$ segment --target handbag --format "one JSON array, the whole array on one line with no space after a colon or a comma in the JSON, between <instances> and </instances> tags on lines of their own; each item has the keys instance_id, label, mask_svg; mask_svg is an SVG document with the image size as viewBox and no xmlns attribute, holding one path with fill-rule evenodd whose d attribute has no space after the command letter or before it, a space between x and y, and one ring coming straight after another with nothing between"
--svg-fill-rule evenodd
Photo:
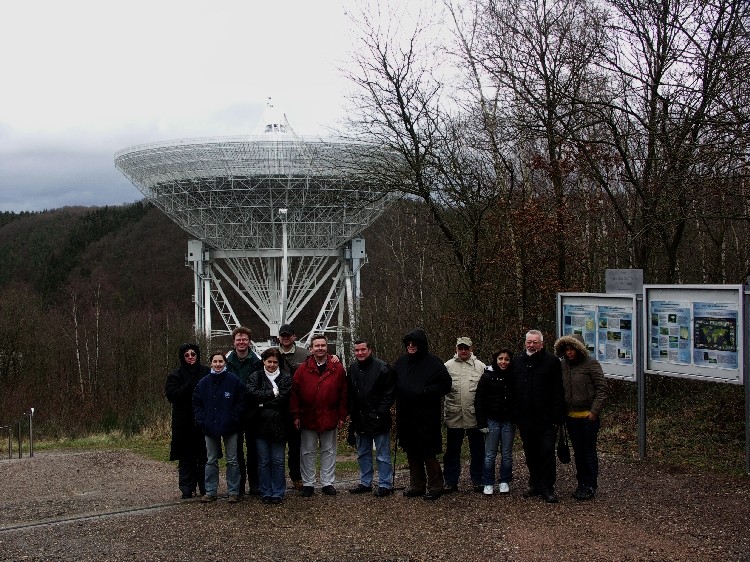
<instances>
[{"instance_id":1,"label":"handbag","mask_svg":"<svg viewBox=\"0 0 750 562\"><path fill-rule=\"evenodd\" d=\"M565 424L564 423L559 426L558 434L557 449L557 457L561 463L568 464L571 460L570 447L569 449L568 437Z\"/></svg>"}]
</instances>

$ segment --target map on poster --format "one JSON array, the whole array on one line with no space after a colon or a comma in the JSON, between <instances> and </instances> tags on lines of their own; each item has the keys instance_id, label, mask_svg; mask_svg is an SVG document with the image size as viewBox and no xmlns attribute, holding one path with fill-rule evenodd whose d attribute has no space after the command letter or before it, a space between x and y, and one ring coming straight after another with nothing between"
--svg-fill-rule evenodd
<instances>
[{"instance_id":1,"label":"map on poster","mask_svg":"<svg viewBox=\"0 0 750 562\"><path fill-rule=\"evenodd\" d=\"M620 306L599 306L597 322L598 335L597 360L629 365L633 364L633 312L632 307Z\"/></svg>"},{"instance_id":2,"label":"map on poster","mask_svg":"<svg viewBox=\"0 0 750 562\"><path fill-rule=\"evenodd\" d=\"M594 357L603 362L627 365L633 365L633 306L599 306L591 304L563 304L563 335L578 334L582 336L586 345Z\"/></svg>"},{"instance_id":3,"label":"map on poster","mask_svg":"<svg viewBox=\"0 0 750 562\"><path fill-rule=\"evenodd\" d=\"M737 305L733 303L712 303L694 302L693 307L694 328L693 333L693 363L697 365L712 367L734 369L738 368L737 329L738 321L738 312Z\"/></svg>"},{"instance_id":4,"label":"map on poster","mask_svg":"<svg viewBox=\"0 0 750 562\"><path fill-rule=\"evenodd\" d=\"M650 307L650 355L651 359L665 362L690 364L691 360L690 351L691 346L690 335L690 321L691 315L690 304L686 302L670 301L659 301L653 300Z\"/></svg>"}]
</instances>

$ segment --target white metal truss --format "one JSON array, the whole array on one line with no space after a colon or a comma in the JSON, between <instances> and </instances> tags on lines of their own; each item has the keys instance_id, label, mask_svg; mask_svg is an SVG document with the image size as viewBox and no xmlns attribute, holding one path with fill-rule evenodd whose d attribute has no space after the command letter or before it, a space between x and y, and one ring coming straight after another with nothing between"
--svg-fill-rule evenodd
<instances>
[{"instance_id":1,"label":"white metal truss","mask_svg":"<svg viewBox=\"0 0 750 562\"><path fill-rule=\"evenodd\" d=\"M268 134L244 137L184 140L136 146L117 152L114 164L147 198L196 239L188 244L188 262L195 275L195 307L196 329L210 336L225 334L240 323L223 287L231 287L269 328L270 336L277 336L279 325L293 321L316 293L327 288L327 297L310 331L330 331L336 308L342 316L344 297L349 298L349 332L358 306L351 300L359 298L358 270L365 261L363 241L350 242L378 217L389 202L382 189L364 174L364 161L373 156L373 146L333 139L307 138L294 135L286 122L281 125L267 124ZM213 331L211 324L211 302L224 326ZM354 278L355 287L345 286Z\"/></svg>"}]
</instances>

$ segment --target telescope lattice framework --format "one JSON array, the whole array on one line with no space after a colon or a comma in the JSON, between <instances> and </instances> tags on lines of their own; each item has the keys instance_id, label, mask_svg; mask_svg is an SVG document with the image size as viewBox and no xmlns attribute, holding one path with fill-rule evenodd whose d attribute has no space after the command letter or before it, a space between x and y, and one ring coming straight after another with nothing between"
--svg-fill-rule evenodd
<instances>
[{"instance_id":1,"label":"telescope lattice framework","mask_svg":"<svg viewBox=\"0 0 750 562\"><path fill-rule=\"evenodd\" d=\"M241 323L230 301L228 287L241 297L269 328L270 336L277 336L279 325L292 322L317 292L326 291L322 306L308 333L337 330L340 342L345 303L349 303L349 334L354 326L359 288L359 269L365 261L364 241L356 237L383 212L390 199L365 171L374 154L372 145L340 140L295 136L285 119L267 121L262 135L181 140L134 146L115 153L115 165L148 199L196 239L188 242L188 263L195 273L195 330L210 336L225 335ZM211 302L222 318L223 328L212 328ZM333 311L338 310L338 326L332 326Z\"/></svg>"}]
</instances>

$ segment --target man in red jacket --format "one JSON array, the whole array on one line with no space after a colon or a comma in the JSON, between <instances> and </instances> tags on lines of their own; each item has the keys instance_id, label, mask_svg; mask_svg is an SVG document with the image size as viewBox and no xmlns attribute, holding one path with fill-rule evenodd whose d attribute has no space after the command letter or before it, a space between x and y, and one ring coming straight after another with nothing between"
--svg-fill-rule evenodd
<instances>
[{"instance_id":1,"label":"man in red jacket","mask_svg":"<svg viewBox=\"0 0 750 562\"><path fill-rule=\"evenodd\" d=\"M337 436L338 430L342 428L347 415L347 384L345 370L340 362L334 363L328 353L328 341L324 335L316 335L311 338L311 355L296 370L293 379L290 408L295 427L301 430L300 461L300 469L303 482L302 497L311 497L314 492L316 456L318 445L320 449L320 477L323 493L327 495L336 495L336 490L334 486Z\"/></svg>"}]
</instances>

